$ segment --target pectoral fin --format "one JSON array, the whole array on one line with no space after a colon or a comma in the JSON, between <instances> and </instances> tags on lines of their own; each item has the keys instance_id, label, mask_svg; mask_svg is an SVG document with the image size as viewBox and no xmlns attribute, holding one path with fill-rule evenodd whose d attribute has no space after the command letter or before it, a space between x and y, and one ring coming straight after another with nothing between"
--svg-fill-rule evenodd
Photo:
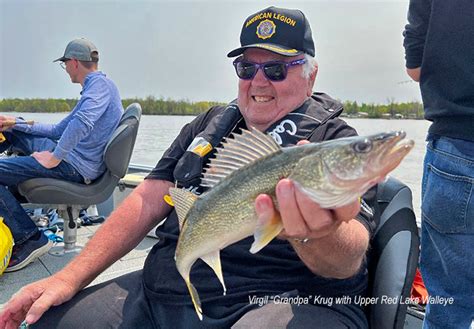
<instances>
[{"instance_id":1,"label":"pectoral fin","mask_svg":"<svg viewBox=\"0 0 474 329\"><path fill-rule=\"evenodd\" d=\"M254 233L254 241L249 251L254 254L258 252L275 238L283 229L283 225L280 217L278 212L274 212L274 216L268 219L259 218L258 222L257 227Z\"/></svg>"},{"instance_id":2,"label":"pectoral fin","mask_svg":"<svg viewBox=\"0 0 474 329\"><path fill-rule=\"evenodd\" d=\"M226 287L224 281L223 276L220 259L220 253L219 250L212 252L200 258L205 262L212 268L222 285L223 289L223 295L227 294L226 293Z\"/></svg>"}]
</instances>

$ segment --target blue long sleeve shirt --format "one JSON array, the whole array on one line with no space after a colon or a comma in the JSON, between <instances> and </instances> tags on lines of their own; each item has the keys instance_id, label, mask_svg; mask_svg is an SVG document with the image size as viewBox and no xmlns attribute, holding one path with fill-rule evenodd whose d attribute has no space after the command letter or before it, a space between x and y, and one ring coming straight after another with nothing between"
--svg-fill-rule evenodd
<instances>
[{"instance_id":1,"label":"blue long sleeve shirt","mask_svg":"<svg viewBox=\"0 0 474 329\"><path fill-rule=\"evenodd\" d=\"M474 11L474 0L410 0L408 15L408 23L403 34L407 68L416 68L421 67L420 86L424 106L425 118L433 122L429 129L430 133L437 135L474 141L474 20L471 15Z\"/></svg>"},{"instance_id":2,"label":"blue long sleeve shirt","mask_svg":"<svg viewBox=\"0 0 474 329\"><path fill-rule=\"evenodd\" d=\"M80 99L70 114L57 124L36 123L32 125L15 125L13 129L34 135L46 137L58 142L52 154L57 158L70 164L87 180L93 180L102 174L105 170L105 165L103 157L106 146L117 126L123 113L123 108L118 90L114 83L101 72L97 71L86 75Z\"/></svg>"}]
</instances>

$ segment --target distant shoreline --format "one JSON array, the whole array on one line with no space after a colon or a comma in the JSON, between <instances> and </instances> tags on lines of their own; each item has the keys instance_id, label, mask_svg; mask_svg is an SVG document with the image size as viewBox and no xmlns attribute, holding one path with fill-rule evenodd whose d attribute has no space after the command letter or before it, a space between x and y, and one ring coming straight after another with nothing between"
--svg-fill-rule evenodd
<instances>
[{"instance_id":1,"label":"distant shoreline","mask_svg":"<svg viewBox=\"0 0 474 329\"><path fill-rule=\"evenodd\" d=\"M347 101L343 102L344 110L340 117L351 118L403 119L408 119L423 120L423 108L422 104L418 102L398 103L391 100L389 104L370 104ZM225 105L225 103L206 101L192 102L188 100L175 100L159 98L159 99L150 96L144 99L136 98L121 100L124 108L134 102L140 103L144 115L196 115L205 112L214 106L221 105ZM0 99L0 112L5 113L13 112L22 113L66 113L71 111L77 103L77 99L16 99Z\"/></svg>"}]
</instances>

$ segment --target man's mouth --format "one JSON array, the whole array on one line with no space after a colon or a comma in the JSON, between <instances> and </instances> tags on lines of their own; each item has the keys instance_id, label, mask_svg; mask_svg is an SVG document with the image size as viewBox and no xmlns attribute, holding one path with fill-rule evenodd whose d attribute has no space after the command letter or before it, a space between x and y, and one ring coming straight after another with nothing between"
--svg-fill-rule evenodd
<instances>
[{"instance_id":1,"label":"man's mouth","mask_svg":"<svg viewBox=\"0 0 474 329\"><path fill-rule=\"evenodd\" d=\"M252 98L255 102L259 103L263 103L271 101L275 98L274 97L268 96L252 96Z\"/></svg>"}]
</instances>

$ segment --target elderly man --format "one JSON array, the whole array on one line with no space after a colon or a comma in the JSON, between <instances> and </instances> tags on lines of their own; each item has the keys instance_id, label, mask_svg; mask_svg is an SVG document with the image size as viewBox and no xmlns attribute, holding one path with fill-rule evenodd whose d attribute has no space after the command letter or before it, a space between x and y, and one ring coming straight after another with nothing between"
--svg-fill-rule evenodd
<instances>
[{"instance_id":1,"label":"elderly man","mask_svg":"<svg viewBox=\"0 0 474 329\"><path fill-rule=\"evenodd\" d=\"M343 107L327 95L311 93L317 71L314 46L308 21L301 11L270 7L250 16L244 23L241 34L241 47L229 53L229 57L240 56L233 62L240 81L238 99L225 107L218 106L199 116L184 128L151 173L109 218L80 255L65 268L51 277L26 287L7 304L0 317L0 327L10 324L16 325L24 319L41 327L202 328L256 327L275 328L290 324L303 328L359 328L368 326L363 311L355 305L333 305L328 298L342 295L353 296L365 293L367 281L364 257L368 246L371 216L360 211L359 202L336 209L322 209L294 186L291 180L282 179L275 188L284 230L281 239L276 239L255 255L248 253L253 239L248 238L226 248L220 254L228 293L223 297L220 284L209 267L198 261L192 269L193 282L200 293L204 316L201 322L195 312L185 285L176 269L174 257L179 229L175 211L163 200L169 188L175 184L199 194L205 190L200 183L200 173L222 138L243 128L255 127L272 135L281 146L293 145L304 139L316 142L355 134L354 130L337 117ZM167 216L167 221L156 231L160 239L148 256L144 269L79 292L102 271L134 247L148 231ZM270 196L261 194L254 204L259 218L270 218L277 212ZM296 300L311 300L298 306L271 302L287 297ZM134 230L123 230L124 221Z\"/></svg>"},{"instance_id":2,"label":"elderly man","mask_svg":"<svg viewBox=\"0 0 474 329\"><path fill-rule=\"evenodd\" d=\"M48 251L52 243L41 233L8 188L32 178L46 177L60 179L80 183L89 183L103 173L105 169L103 158L104 149L120 120L123 110L119 93L114 83L98 70L99 53L94 44L83 38L73 40L68 44L62 57L57 59L68 74L73 83L79 83L83 87L80 100L70 114L57 124L45 124L37 123L30 125L20 118L0 116L0 127L6 139L0 146L1 153L11 146L28 156L5 158L0 159L0 214L11 231L15 242L11 259L5 272L10 272L22 269L35 259Z\"/></svg>"}]
</instances>

